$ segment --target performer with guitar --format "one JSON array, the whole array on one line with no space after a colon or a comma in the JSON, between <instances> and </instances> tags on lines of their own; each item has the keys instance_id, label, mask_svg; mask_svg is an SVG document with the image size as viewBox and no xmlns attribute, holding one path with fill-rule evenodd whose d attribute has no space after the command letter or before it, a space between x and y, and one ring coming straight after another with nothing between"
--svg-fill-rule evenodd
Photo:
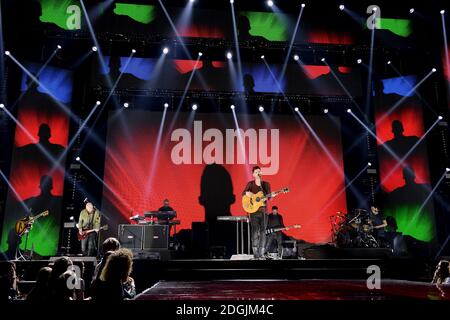
<instances>
[{"instance_id":1,"label":"performer with guitar","mask_svg":"<svg viewBox=\"0 0 450 320\"><path fill-rule=\"evenodd\" d=\"M81 239L81 248L83 256L95 256L97 253L97 233L100 229L101 213L94 206L92 202L85 200L85 208L80 213L79 220L77 226L79 233L78 238Z\"/></svg>"},{"instance_id":2,"label":"performer with guitar","mask_svg":"<svg viewBox=\"0 0 450 320\"><path fill-rule=\"evenodd\" d=\"M250 219L252 246L253 254L255 259L264 259L265 248L266 238L265 232L267 224L266 209L266 202L260 204L261 205L256 212L250 214ZM264 196L271 194L271 188L269 183L265 181L262 181L262 174L260 166L255 166L252 170L252 174L255 180L248 182L243 192L243 196L250 198L258 193L262 192Z\"/></svg>"}]
</instances>

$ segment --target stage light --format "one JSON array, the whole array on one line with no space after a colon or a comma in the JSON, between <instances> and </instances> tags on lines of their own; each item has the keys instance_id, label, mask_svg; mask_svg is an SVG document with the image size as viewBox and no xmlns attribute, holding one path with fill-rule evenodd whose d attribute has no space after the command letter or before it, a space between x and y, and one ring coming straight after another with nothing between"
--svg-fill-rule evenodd
<instances>
[{"instance_id":1,"label":"stage light","mask_svg":"<svg viewBox=\"0 0 450 320\"><path fill-rule=\"evenodd\" d=\"M351 113L353 111L351 109L347 109L347 113Z\"/></svg>"},{"instance_id":2,"label":"stage light","mask_svg":"<svg viewBox=\"0 0 450 320\"><path fill-rule=\"evenodd\" d=\"M200 57L204 54L201 52L199 52L198 55Z\"/></svg>"},{"instance_id":3,"label":"stage light","mask_svg":"<svg viewBox=\"0 0 450 320\"><path fill-rule=\"evenodd\" d=\"M360 64L362 63L362 59L357 59L357 63Z\"/></svg>"},{"instance_id":4,"label":"stage light","mask_svg":"<svg viewBox=\"0 0 450 320\"><path fill-rule=\"evenodd\" d=\"M129 103L127 102L126 101L123 105L124 108L128 108L129 107Z\"/></svg>"},{"instance_id":5,"label":"stage light","mask_svg":"<svg viewBox=\"0 0 450 320\"><path fill-rule=\"evenodd\" d=\"M163 50L163 54L168 54L169 50L169 48L168 47L164 47Z\"/></svg>"},{"instance_id":6,"label":"stage light","mask_svg":"<svg viewBox=\"0 0 450 320\"><path fill-rule=\"evenodd\" d=\"M234 0L230 0L230 3L233 4L234 2Z\"/></svg>"},{"instance_id":7,"label":"stage light","mask_svg":"<svg viewBox=\"0 0 450 320\"><path fill-rule=\"evenodd\" d=\"M95 46L93 46L92 49L93 52L97 52L98 50L99 49Z\"/></svg>"},{"instance_id":8,"label":"stage light","mask_svg":"<svg viewBox=\"0 0 450 320\"><path fill-rule=\"evenodd\" d=\"M433 73L437 71L437 69L436 68L432 68L432 70L431 70Z\"/></svg>"},{"instance_id":9,"label":"stage light","mask_svg":"<svg viewBox=\"0 0 450 320\"><path fill-rule=\"evenodd\" d=\"M75 159L77 162L81 161L81 159L78 155Z\"/></svg>"},{"instance_id":10,"label":"stage light","mask_svg":"<svg viewBox=\"0 0 450 320\"><path fill-rule=\"evenodd\" d=\"M231 52L227 52L226 56L228 60L231 60L233 56Z\"/></svg>"},{"instance_id":11,"label":"stage light","mask_svg":"<svg viewBox=\"0 0 450 320\"><path fill-rule=\"evenodd\" d=\"M0 108L2 109L6 107L5 106L4 104L0 104Z\"/></svg>"},{"instance_id":12,"label":"stage light","mask_svg":"<svg viewBox=\"0 0 450 320\"><path fill-rule=\"evenodd\" d=\"M298 112L299 110L298 106L297 108L296 106L294 109L295 112Z\"/></svg>"},{"instance_id":13,"label":"stage light","mask_svg":"<svg viewBox=\"0 0 450 320\"><path fill-rule=\"evenodd\" d=\"M325 62L325 58L321 58L321 61L324 62Z\"/></svg>"},{"instance_id":14,"label":"stage light","mask_svg":"<svg viewBox=\"0 0 450 320\"><path fill-rule=\"evenodd\" d=\"M9 51L5 51L5 55L8 56L10 55L10 52Z\"/></svg>"},{"instance_id":15,"label":"stage light","mask_svg":"<svg viewBox=\"0 0 450 320\"><path fill-rule=\"evenodd\" d=\"M261 59L265 59L265 56L263 55L261 55Z\"/></svg>"},{"instance_id":16,"label":"stage light","mask_svg":"<svg viewBox=\"0 0 450 320\"><path fill-rule=\"evenodd\" d=\"M441 15L445 14L445 10L441 10L440 13Z\"/></svg>"},{"instance_id":17,"label":"stage light","mask_svg":"<svg viewBox=\"0 0 450 320\"><path fill-rule=\"evenodd\" d=\"M230 107L233 111L235 109L235 105L231 105Z\"/></svg>"},{"instance_id":18,"label":"stage light","mask_svg":"<svg viewBox=\"0 0 450 320\"><path fill-rule=\"evenodd\" d=\"M133 54L137 52L135 49L132 49L131 51Z\"/></svg>"},{"instance_id":19,"label":"stage light","mask_svg":"<svg viewBox=\"0 0 450 320\"><path fill-rule=\"evenodd\" d=\"M96 105L100 105L102 103L100 101L96 101Z\"/></svg>"},{"instance_id":20,"label":"stage light","mask_svg":"<svg viewBox=\"0 0 450 320\"><path fill-rule=\"evenodd\" d=\"M62 46L61 45L57 45L57 49L60 50L62 49Z\"/></svg>"},{"instance_id":21,"label":"stage light","mask_svg":"<svg viewBox=\"0 0 450 320\"><path fill-rule=\"evenodd\" d=\"M194 0L189 0L189 2L193 3L194 2L196 1Z\"/></svg>"},{"instance_id":22,"label":"stage light","mask_svg":"<svg viewBox=\"0 0 450 320\"><path fill-rule=\"evenodd\" d=\"M450 168L446 168L446 172L450 172Z\"/></svg>"},{"instance_id":23,"label":"stage light","mask_svg":"<svg viewBox=\"0 0 450 320\"><path fill-rule=\"evenodd\" d=\"M301 6L303 9L305 7L305 3L302 3Z\"/></svg>"},{"instance_id":24,"label":"stage light","mask_svg":"<svg viewBox=\"0 0 450 320\"><path fill-rule=\"evenodd\" d=\"M326 114L330 111L327 109L325 109L323 110L324 114Z\"/></svg>"},{"instance_id":25,"label":"stage light","mask_svg":"<svg viewBox=\"0 0 450 320\"><path fill-rule=\"evenodd\" d=\"M390 59L388 62L387 60L387 64L390 65L391 63Z\"/></svg>"},{"instance_id":26,"label":"stage light","mask_svg":"<svg viewBox=\"0 0 450 320\"><path fill-rule=\"evenodd\" d=\"M371 167L372 165L372 163L370 162L368 162L368 166Z\"/></svg>"},{"instance_id":27,"label":"stage light","mask_svg":"<svg viewBox=\"0 0 450 320\"><path fill-rule=\"evenodd\" d=\"M169 107L169 104L168 103L164 103L164 107L167 108Z\"/></svg>"},{"instance_id":28,"label":"stage light","mask_svg":"<svg viewBox=\"0 0 450 320\"><path fill-rule=\"evenodd\" d=\"M345 6L341 4L339 7L339 8L341 11L345 9Z\"/></svg>"},{"instance_id":29,"label":"stage light","mask_svg":"<svg viewBox=\"0 0 450 320\"><path fill-rule=\"evenodd\" d=\"M372 11L373 10L375 12L376 12L378 8L377 7L373 7Z\"/></svg>"},{"instance_id":30,"label":"stage light","mask_svg":"<svg viewBox=\"0 0 450 320\"><path fill-rule=\"evenodd\" d=\"M193 104L192 106L192 110L194 110L194 111L198 109L198 105L197 104Z\"/></svg>"},{"instance_id":31,"label":"stage light","mask_svg":"<svg viewBox=\"0 0 450 320\"><path fill-rule=\"evenodd\" d=\"M264 110L264 107L263 106L259 106L258 110L261 112L265 111Z\"/></svg>"},{"instance_id":32,"label":"stage light","mask_svg":"<svg viewBox=\"0 0 450 320\"><path fill-rule=\"evenodd\" d=\"M299 56L298 55L294 55L294 60L297 61L299 60Z\"/></svg>"},{"instance_id":33,"label":"stage light","mask_svg":"<svg viewBox=\"0 0 450 320\"><path fill-rule=\"evenodd\" d=\"M268 0L267 3L268 6L271 7L275 4L274 3L272 0Z\"/></svg>"},{"instance_id":34,"label":"stage light","mask_svg":"<svg viewBox=\"0 0 450 320\"><path fill-rule=\"evenodd\" d=\"M438 116L438 120L443 120L443 116Z\"/></svg>"},{"instance_id":35,"label":"stage light","mask_svg":"<svg viewBox=\"0 0 450 320\"><path fill-rule=\"evenodd\" d=\"M409 13L412 13L410 14L414 13L415 9L413 8L412 7L409 11Z\"/></svg>"},{"instance_id":36,"label":"stage light","mask_svg":"<svg viewBox=\"0 0 450 320\"><path fill-rule=\"evenodd\" d=\"M70 216L69 220L72 221L74 221L74 216Z\"/></svg>"}]
</instances>

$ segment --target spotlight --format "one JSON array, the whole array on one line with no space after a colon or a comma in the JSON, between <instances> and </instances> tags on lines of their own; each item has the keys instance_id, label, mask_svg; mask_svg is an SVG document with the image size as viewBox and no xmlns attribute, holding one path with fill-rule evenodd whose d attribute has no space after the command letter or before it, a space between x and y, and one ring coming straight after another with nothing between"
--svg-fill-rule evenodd
<instances>
[{"instance_id":1,"label":"spotlight","mask_svg":"<svg viewBox=\"0 0 450 320\"><path fill-rule=\"evenodd\" d=\"M100 101L96 101L96 105L100 105L102 103Z\"/></svg>"},{"instance_id":2,"label":"spotlight","mask_svg":"<svg viewBox=\"0 0 450 320\"><path fill-rule=\"evenodd\" d=\"M351 109L347 109L347 113L351 113L353 111Z\"/></svg>"},{"instance_id":3,"label":"spotlight","mask_svg":"<svg viewBox=\"0 0 450 320\"><path fill-rule=\"evenodd\" d=\"M93 46L92 49L93 52L97 52L98 50L99 49L95 46Z\"/></svg>"},{"instance_id":4,"label":"spotlight","mask_svg":"<svg viewBox=\"0 0 450 320\"><path fill-rule=\"evenodd\" d=\"M196 1L194 0L188 0L192 3Z\"/></svg>"},{"instance_id":5,"label":"spotlight","mask_svg":"<svg viewBox=\"0 0 450 320\"><path fill-rule=\"evenodd\" d=\"M325 58L321 58L321 61L324 62L325 62Z\"/></svg>"},{"instance_id":6,"label":"spotlight","mask_svg":"<svg viewBox=\"0 0 450 320\"><path fill-rule=\"evenodd\" d=\"M391 63L390 59L388 62L387 60L387 64L390 65Z\"/></svg>"},{"instance_id":7,"label":"spotlight","mask_svg":"<svg viewBox=\"0 0 450 320\"><path fill-rule=\"evenodd\" d=\"M129 107L129 103L127 102L126 101L123 105L124 108L128 108Z\"/></svg>"},{"instance_id":8,"label":"spotlight","mask_svg":"<svg viewBox=\"0 0 450 320\"><path fill-rule=\"evenodd\" d=\"M228 60L231 60L233 56L231 52L227 52L226 56Z\"/></svg>"},{"instance_id":9,"label":"spotlight","mask_svg":"<svg viewBox=\"0 0 450 320\"><path fill-rule=\"evenodd\" d=\"M5 51L5 55L8 56L10 55L10 51Z\"/></svg>"},{"instance_id":10,"label":"spotlight","mask_svg":"<svg viewBox=\"0 0 450 320\"><path fill-rule=\"evenodd\" d=\"M199 52L198 55L200 57L204 54L201 52Z\"/></svg>"},{"instance_id":11,"label":"spotlight","mask_svg":"<svg viewBox=\"0 0 450 320\"><path fill-rule=\"evenodd\" d=\"M410 14L414 13L415 9L413 8L412 7L409 11L409 13L412 13Z\"/></svg>"},{"instance_id":12,"label":"spotlight","mask_svg":"<svg viewBox=\"0 0 450 320\"><path fill-rule=\"evenodd\" d=\"M69 220L72 221L74 221L74 216L70 216Z\"/></svg>"},{"instance_id":13,"label":"spotlight","mask_svg":"<svg viewBox=\"0 0 450 320\"><path fill-rule=\"evenodd\" d=\"M263 55L261 55L261 59L265 59L265 56Z\"/></svg>"},{"instance_id":14,"label":"spotlight","mask_svg":"<svg viewBox=\"0 0 450 320\"><path fill-rule=\"evenodd\" d=\"M345 9L345 6L341 4L339 7L339 8L341 11Z\"/></svg>"},{"instance_id":15,"label":"spotlight","mask_svg":"<svg viewBox=\"0 0 450 320\"><path fill-rule=\"evenodd\" d=\"M372 163L370 162L368 162L368 166L371 167L372 165Z\"/></svg>"},{"instance_id":16,"label":"spotlight","mask_svg":"<svg viewBox=\"0 0 450 320\"><path fill-rule=\"evenodd\" d=\"M235 109L235 105L231 105L230 107L233 111Z\"/></svg>"},{"instance_id":17,"label":"spotlight","mask_svg":"<svg viewBox=\"0 0 450 320\"><path fill-rule=\"evenodd\" d=\"M373 7L372 11L373 10L375 12L376 12L378 8L377 7Z\"/></svg>"},{"instance_id":18,"label":"spotlight","mask_svg":"<svg viewBox=\"0 0 450 320\"><path fill-rule=\"evenodd\" d=\"M445 10L441 10L440 13L441 15L445 14Z\"/></svg>"},{"instance_id":19,"label":"spotlight","mask_svg":"<svg viewBox=\"0 0 450 320\"><path fill-rule=\"evenodd\" d=\"M61 45L57 45L57 49L60 50L62 49L62 46Z\"/></svg>"},{"instance_id":20,"label":"spotlight","mask_svg":"<svg viewBox=\"0 0 450 320\"><path fill-rule=\"evenodd\" d=\"M234 0L230 0L230 3L233 4L234 2Z\"/></svg>"},{"instance_id":21,"label":"spotlight","mask_svg":"<svg viewBox=\"0 0 450 320\"><path fill-rule=\"evenodd\" d=\"M5 106L4 104L0 104L0 108L2 109L6 107Z\"/></svg>"},{"instance_id":22,"label":"spotlight","mask_svg":"<svg viewBox=\"0 0 450 320\"><path fill-rule=\"evenodd\" d=\"M163 50L163 54L168 54L169 50L169 48L168 47L164 47Z\"/></svg>"},{"instance_id":23,"label":"spotlight","mask_svg":"<svg viewBox=\"0 0 450 320\"><path fill-rule=\"evenodd\" d=\"M303 9L305 7L305 3L302 3L301 6Z\"/></svg>"},{"instance_id":24,"label":"spotlight","mask_svg":"<svg viewBox=\"0 0 450 320\"><path fill-rule=\"evenodd\" d=\"M75 159L78 163L81 159L78 155Z\"/></svg>"},{"instance_id":25,"label":"spotlight","mask_svg":"<svg viewBox=\"0 0 450 320\"><path fill-rule=\"evenodd\" d=\"M450 168L446 168L446 172L450 172Z\"/></svg>"},{"instance_id":26,"label":"spotlight","mask_svg":"<svg viewBox=\"0 0 450 320\"><path fill-rule=\"evenodd\" d=\"M263 106L259 106L259 108L258 108L260 112L263 112L264 111L264 107Z\"/></svg>"},{"instance_id":27,"label":"spotlight","mask_svg":"<svg viewBox=\"0 0 450 320\"><path fill-rule=\"evenodd\" d=\"M267 3L268 6L271 7L275 4L274 3L272 0L268 0Z\"/></svg>"},{"instance_id":28,"label":"spotlight","mask_svg":"<svg viewBox=\"0 0 450 320\"><path fill-rule=\"evenodd\" d=\"M327 109L325 109L323 110L324 114L326 114L330 111Z\"/></svg>"},{"instance_id":29,"label":"spotlight","mask_svg":"<svg viewBox=\"0 0 450 320\"><path fill-rule=\"evenodd\" d=\"M294 55L294 60L297 61L299 60L299 56L298 55Z\"/></svg>"},{"instance_id":30,"label":"spotlight","mask_svg":"<svg viewBox=\"0 0 450 320\"><path fill-rule=\"evenodd\" d=\"M357 59L357 63L360 64L362 63L362 59Z\"/></svg>"},{"instance_id":31,"label":"spotlight","mask_svg":"<svg viewBox=\"0 0 450 320\"><path fill-rule=\"evenodd\" d=\"M438 116L438 120L443 120L443 116Z\"/></svg>"},{"instance_id":32,"label":"spotlight","mask_svg":"<svg viewBox=\"0 0 450 320\"><path fill-rule=\"evenodd\" d=\"M299 112L299 108L297 107L295 107L294 110L295 112Z\"/></svg>"},{"instance_id":33,"label":"spotlight","mask_svg":"<svg viewBox=\"0 0 450 320\"><path fill-rule=\"evenodd\" d=\"M198 105L197 104L193 104L192 106L192 110L194 110L194 111L198 109Z\"/></svg>"},{"instance_id":34,"label":"spotlight","mask_svg":"<svg viewBox=\"0 0 450 320\"><path fill-rule=\"evenodd\" d=\"M437 71L437 69L436 68L432 68L432 70L431 70L433 73Z\"/></svg>"},{"instance_id":35,"label":"spotlight","mask_svg":"<svg viewBox=\"0 0 450 320\"><path fill-rule=\"evenodd\" d=\"M164 107L167 108L169 107L169 104L168 103L164 103Z\"/></svg>"},{"instance_id":36,"label":"spotlight","mask_svg":"<svg viewBox=\"0 0 450 320\"><path fill-rule=\"evenodd\" d=\"M137 51L135 49L132 49L131 51L134 55Z\"/></svg>"}]
</instances>

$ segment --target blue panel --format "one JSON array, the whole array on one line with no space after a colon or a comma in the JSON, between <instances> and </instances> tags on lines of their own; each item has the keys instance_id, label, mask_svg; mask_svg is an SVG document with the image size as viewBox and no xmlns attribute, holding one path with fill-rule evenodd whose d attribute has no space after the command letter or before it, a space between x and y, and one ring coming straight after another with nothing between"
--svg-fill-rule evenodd
<instances>
[{"instance_id":1,"label":"blue panel","mask_svg":"<svg viewBox=\"0 0 450 320\"><path fill-rule=\"evenodd\" d=\"M416 93L412 90L417 83L417 77L413 75L412 76L408 76L393 78L386 79L382 80L383 86L384 86L383 91L384 94L397 94L403 96L412 96Z\"/></svg>"},{"instance_id":2,"label":"blue panel","mask_svg":"<svg viewBox=\"0 0 450 320\"><path fill-rule=\"evenodd\" d=\"M72 72L68 70L63 69L50 66L46 66L39 75L38 78L39 82L43 85L37 88L38 91L45 94L49 94L57 100L62 103L67 104L71 102L72 98L72 91L73 85ZM37 75L42 65L35 64L26 64L26 67L32 74ZM28 77L24 72L22 79L21 87L21 91L26 91L27 87Z\"/></svg>"},{"instance_id":3,"label":"blue panel","mask_svg":"<svg viewBox=\"0 0 450 320\"><path fill-rule=\"evenodd\" d=\"M121 66L119 70L121 72L131 74L138 78L142 80L149 80L152 78L152 74L155 68L156 63L157 59L142 58L138 58L120 57L120 64ZM104 59L106 67L106 71L104 68L100 67L100 73L105 74L109 73L109 68L110 56L105 56ZM127 64L126 70L124 69ZM128 62L129 58L131 60Z\"/></svg>"},{"instance_id":4,"label":"blue panel","mask_svg":"<svg viewBox=\"0 0 450 320\"><path fill-rule=\"evenodd\" d=\"M254 82L253 91L258 92L279 93L284 91L285 87L285 82L277 82L280 77L281 71L280 65L269 65L270 71L265 64L243 64L242 67L242 72L244 79L249 79L249 74ZM241 90L245 91L244 86L243 80L241 80L240 86Z\"/></svg>"}]
</instances>

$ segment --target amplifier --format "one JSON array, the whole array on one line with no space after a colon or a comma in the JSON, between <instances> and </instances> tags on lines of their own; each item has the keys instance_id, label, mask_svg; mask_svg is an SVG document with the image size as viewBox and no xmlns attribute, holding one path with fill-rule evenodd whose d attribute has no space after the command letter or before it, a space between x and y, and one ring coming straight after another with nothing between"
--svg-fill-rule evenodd
<instances>
[{"instance_id":1,"label":"amplifier","mask_svg":"<svg viewBox=\"0 0 450 320\"><path fill-rule=\"evenodd\" d=\"M168 249L169 235L169 226L165 225L146 225L141 227L145 228L144 229L144 234L143 249Z\"/></svg>"},{"instance_id":2,"label":"amplifier","mask_svg":"<svg viewBox=\"0 0 450 320\"><path fill-rule=\"evenodd\" d=\"M118 230L118 239L122 247L132 249L143 249L144 230L144 226L140 225L120 224Z\"/></svg>"}]
</instances>

